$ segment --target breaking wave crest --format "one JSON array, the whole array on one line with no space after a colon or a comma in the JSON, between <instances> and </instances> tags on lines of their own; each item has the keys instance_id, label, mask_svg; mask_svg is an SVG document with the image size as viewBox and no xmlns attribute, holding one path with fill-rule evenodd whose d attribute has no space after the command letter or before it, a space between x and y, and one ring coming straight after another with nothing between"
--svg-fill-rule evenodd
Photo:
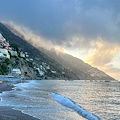
<instances>
[{"instance_id":1,"label":"breaking wave crest","mask_svg":"<svg viewBox=\"0 0 120 120\"><path fill-rule=\"evenodd\" d=\"M53 93L52 92L51 97L53 97L53 99L62 105L63 105L74 110L75 111L80 115L85 118L89 120L101 120L99 118L92 114L88 112L79 106L77 105L71 100L70 99L58 94Z\"/></svg>"}]
</instances>

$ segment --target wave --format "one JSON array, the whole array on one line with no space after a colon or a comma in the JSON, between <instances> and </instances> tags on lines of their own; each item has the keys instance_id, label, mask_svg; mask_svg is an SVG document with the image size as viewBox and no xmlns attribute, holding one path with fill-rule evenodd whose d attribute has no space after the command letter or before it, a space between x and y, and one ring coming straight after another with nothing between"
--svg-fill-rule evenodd
<instances>
[{"instance_id":1,"label":"wave","mask_svg":"<svg viewBox=\"0 0 120 120\"><path fill-rule=\"evenodd\" d=\"M88 112L79 106L77 105L71 100L70 99L58 94L54 93L53 94L52 92L51 97L53 97L53 99L62 105L72 109L78 113L80 115L85 118L89 120L100 120L98 117Z\"/></svg>"}]
</instances>

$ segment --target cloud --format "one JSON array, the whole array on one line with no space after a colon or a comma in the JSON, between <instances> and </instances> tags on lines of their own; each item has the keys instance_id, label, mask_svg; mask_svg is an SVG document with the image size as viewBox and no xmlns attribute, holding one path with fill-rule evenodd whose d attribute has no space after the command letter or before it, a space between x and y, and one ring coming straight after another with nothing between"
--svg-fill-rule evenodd
<instances>
[{"instance_id":1,"label":"cloud","mask_svg":"<svg viewBox=\"0 0 120 120\"><path fill-rule=\"evenodd\" d=\"M52 43L51 41L40 36L34 33L33 31L26 27L22 25L19 25L15 23L12 21L10 22L2 21L3 25L4 24L14 33L28 42L34 46L39 49L40 48L44 48L48 50L54 50L58 53L57 54L60 52L65 53L65 49L57 45Z\"/></svg>"},{"instance_id":2,"label":"cloud","mask_svg":"<svg viewBox=\"0 0 120 120\"><path fill-rule=\"evenodd\" d=\"M120 74L119 76L120 69L119 65L120 63L119 59L120 47L118 44L113 44L106 42L102 41L98 40L100 41L97 41L93 47L93 50L91 54L84 59L85 62L88 63L93 66L96 67L101 70L105 72L109 75L116 79L120 80ZM119 67L116 67L117 66Z\"/></svg>"},{"instance_id":3,"label":"cloud","mask_svg":"<svg viewBox=\"0 0 120 120\"><path fill-rule=\"evenodd\" d=\"M27 1L23 0L18 1L14 0L9 1L3 0L5 1L1 1L2 6L0 8L0 15L1 19L11 21L13 21L19 24L22 24L33 30L35 34L39 35L47 40L51 40L54 44L62 45L67 43L67 47L71 46L70 42L71 38L76 37L76 36L84 39L84 43L90 44L92 40L96 41L97 38L100 37L106 41L113 42L120 44L119 37L120 39L120 28L119 30L120 24L120 10L119 5L120 1L119 0L113 1L115 0L91 0L93 1L87 0L31 0ZM73 41L76 42L77 47L79 47L78 41ZM81 39L78 40L81 41Z\"/></svg>"},{"instance_id":4,"label":"cloud","mask_svg":"<svg viewBox=\"0 0 120 120\"><path fill-rule=\"evenodd\" d=\"M11 31L12 29L12 32L19 36L30 43L37 48L41 47L50 50L48 49L52 49L54 46L51 42L50 40L47 40L36 34L31 30L28 28L22 25L15 24L15 23L11 21L11 22L2 21L2 23L6 25Z\"/></svg>"},{"instance_id":5,"label":"cloud","mask_svg":"<svg viewBox=\"0 0 120 120\"><path fill-rule=\"evenodd\" d=\"M119 51L120 50L120 46L116 44L113 44L102 41L97 41L93 47L94 50L93 53L86 58L85 59L84 61L91 64L91 65L96 66L103 66L111 62L112 60Z\"/></svg>"},{"instance_id":6,"label":"cloud","mask_svg":"<svg viewBox=\"0 0 120 120\"><path fill-rule=\"evenodd\" d=\"M103 68L101 65L100 69L101 69L109 75L118 80L119 82L120 80L120 73L119 75L120 71L120 68L113 68L115 67L111 64L107 65L106 64Z\"/></svg>"}]
</instances>

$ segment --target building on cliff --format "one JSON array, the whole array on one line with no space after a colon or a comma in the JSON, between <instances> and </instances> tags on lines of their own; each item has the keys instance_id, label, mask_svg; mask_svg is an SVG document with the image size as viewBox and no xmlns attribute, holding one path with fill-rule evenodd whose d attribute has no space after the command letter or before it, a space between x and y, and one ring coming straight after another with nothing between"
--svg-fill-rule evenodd
<instances>
[{"instance_id":1,"label":"building on cliff","mask_svg":"<svg viewBox=\"0 0 120 120\"><path fill-rule=\"evenodd\" d=\"M21 70L17 68L13 68L12 70L12 74L14 77L18 77L18 79L21 75Z\"/></svg>"},{"instance_id":2,"label":"building on cliff","mask_svg":"<svg viewBox=\"0 0 120 120\"><path fill-rule=\"evenodd\" d=\"M10 58L10 56L8 52L9 48L9 44L6 40L2 35L0 32L0 57L3 58Z\"/></svg>"}]
</instances>

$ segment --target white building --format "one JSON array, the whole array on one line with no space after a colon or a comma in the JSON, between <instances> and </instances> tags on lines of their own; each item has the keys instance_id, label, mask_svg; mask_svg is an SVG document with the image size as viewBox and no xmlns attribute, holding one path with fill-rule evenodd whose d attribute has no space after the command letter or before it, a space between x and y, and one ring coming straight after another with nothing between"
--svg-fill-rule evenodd
<instances>
[{"instance_id":1,"label":"white building","mask_svg":"<svg viewBox=\"0 0 120 120\"><path fill-rule=\"evenodd\" d=\"M32 57L31 59L30 57L30 61L33 61Z\"/></svg>"},{"instance_id":2,"label":"white building","mask_svg":"<svg viewBox=\"0 0 120 120\"><path fill-rule=\"evenodd\" d=\"M51 71L51 73L56 74L58 72L54 71Z\"/></svg>"},{"instance_id":3,"label":"white building","mask_svg":"<svg viewBox=\"0 0 120 120\"><path fill-rule=\"evenodd\" d=\"M45 74L45 73L38 68L36 68L38 71L41 77L42 76Z\"/></svg>"},{"instance_id":4,"label":"white building","mask_svg":"<svg viewBox=\"0 0 120 120\"><path fill-rule=\"evenodd\" d=\"M0 53L1 53L0 57L8 58L9 60L10 56L8 52L8 50L1 48L0 49Z\"/></svg>"},{"instance_id":5,"label":"white building","mask_svg":"<svg viewBox=\"0 0 120 120\"><path fill-rule=\"evenodd\" d=\"M2 35L0 32L0 41L2 41L2 42L6 40Z\"/></svg>"},{"instance_id":6,"label":"white building","mask_svg":"<svg viewBox=\"0 0 120 120\"><path fill-rule=\"evenodd\" d=\"M17 68L13 68L12 71L12 75L16 77L20 77L21 75L21 70Z\"/></svg>"},{"instance_id":7,"label":"white building","mask_svg":"<svg viewBox=\"0 0 120 120\"><path fill-rule=\"evenodd\" d=\"M27 55L24 56L29 57L28 53Z\"/></svg>"},{"instance_id":8,"label":"white building","mask_svg":"<svg viewBox=\"0 0 120 120\"><path fill-rule=\"evenodd\" d=\"M2 51L0 51L0 58L5 58L6 56L5 57Z\"/></svg>"},{"instance_id":9,"label":"white building","mask_svg":"<svg viewBox=\"0 0 120 120\"><path fill-rule=\"evenodd\" d=\"M17 57L18 56L17 51L9 50L9 51L11 54L11 56L16 56Z\"/></svg>"},{"instance_id":10,"label":"white building","mask_svg":"<svg viewBox=\"0 0 120 120\"><path fill-rule=\"evenodd\" d=\"M45 67L47 68L45 69L50 70L50 66L49 65Z\"/></svg>"},{"instance_id":11,"label":"white building","mask_svg":"<svg viewBox=\"0 0 120 120\"><path fill-rule=\"evenodd\" d=\"M25 58L25 54L22 52L20 52L20 57Z\"/></svg>"}]
</instances>

